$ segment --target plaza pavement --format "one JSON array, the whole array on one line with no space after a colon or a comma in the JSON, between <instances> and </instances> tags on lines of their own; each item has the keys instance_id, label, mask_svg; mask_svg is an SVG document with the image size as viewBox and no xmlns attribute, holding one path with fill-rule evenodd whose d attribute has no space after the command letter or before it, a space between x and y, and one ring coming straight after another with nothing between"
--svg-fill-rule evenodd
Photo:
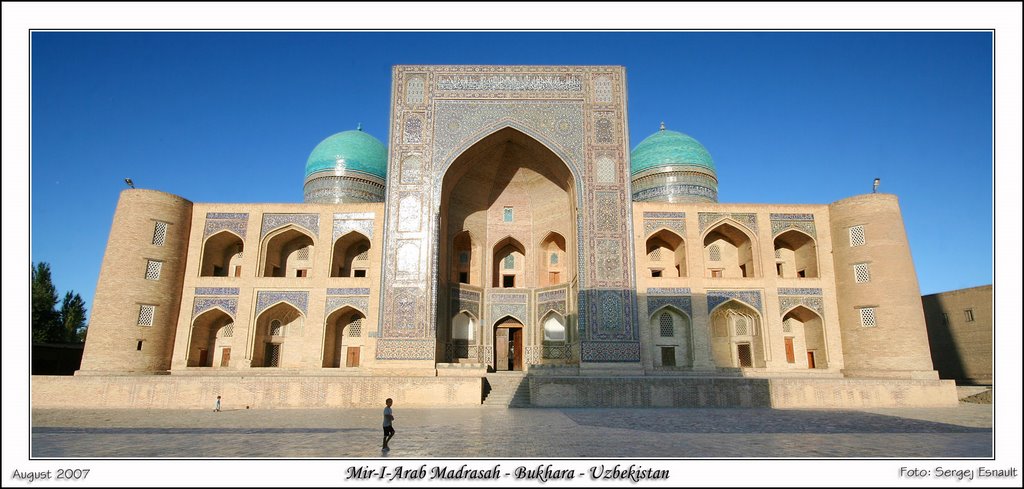
<instances>
[{"instance_id":1,"label":"plaza pavement","mask_svg":"<svg viewBox=\"0 0 1024 489\"><path fill-rule=\"evenodd\" d=\"M247 458L280 457L303 458L534 458L765 458L955 458L992 456L992 405L962 403L956 408L916 408L852 410L704 409L524 408L406 408L394 405L396 434L389 453L381 454L381 409L299 409L259 410L236 406L226 399L223 411L204 410L114 409L93 410L33 409L31 456L41 458Z\"/></svg>"}]
</instances>

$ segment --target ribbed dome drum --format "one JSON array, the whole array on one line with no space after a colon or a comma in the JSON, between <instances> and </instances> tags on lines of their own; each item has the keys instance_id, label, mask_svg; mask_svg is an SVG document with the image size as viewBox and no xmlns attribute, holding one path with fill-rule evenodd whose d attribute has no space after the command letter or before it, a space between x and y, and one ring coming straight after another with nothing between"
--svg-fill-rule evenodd
<instances>
[{"instance_id":1,"label":"ribbed dome drum","mask_svg":"<svg viewBox=\"0 0 1024 489\"><path fill-rule=\"evenodd\" d=\"M305 203L338 203L383 202L387 163L387 148L378 139L358 129L335 134L325 139L314 148L309 157L305 168L304 199Z\"/></svg>"},{"instance_id":2,"label":"ribbed dome drum","mask_svg":"<svg viewBox=\"0 0 1024 489\"><path fill-rule=\"evenodd\" d=\"M661 129L638 144L631 153L631 170L634 201L649 202L717 202L717 178L714 164L710 154L697 140L685 134L665 129L663 123Z\"/></svg>"}]
</instances>

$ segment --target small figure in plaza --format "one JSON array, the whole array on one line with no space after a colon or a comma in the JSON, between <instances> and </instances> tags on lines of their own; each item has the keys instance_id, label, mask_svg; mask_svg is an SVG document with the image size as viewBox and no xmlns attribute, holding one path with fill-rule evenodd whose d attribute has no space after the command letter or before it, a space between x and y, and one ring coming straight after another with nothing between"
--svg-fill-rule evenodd
<instances>
[{"instance_id":1,"label":"small figure in plaza","mask_svg":"<svg viewBox=\"0 0 1024 489\"><path fill-rule=\"evenodd\" d=\"M386 406L383 412L383 432L384 434L382 447L382 451L389 451L388 442L394 436L395 431L392 425L394 418L391 407L393 403L393 399L389 398L386 401Z\"/></svg>"},{"instance_id":2,"label":"small figure in plaza","mask_svg":"<svg viewBox=\"0 0 1024 489\"><path fill-rule=\"evenodd\" d=\"M221 396L218 395L216 399L214 411L216 412L220 412L221 410Z\"/></svg>"}]
</instances>

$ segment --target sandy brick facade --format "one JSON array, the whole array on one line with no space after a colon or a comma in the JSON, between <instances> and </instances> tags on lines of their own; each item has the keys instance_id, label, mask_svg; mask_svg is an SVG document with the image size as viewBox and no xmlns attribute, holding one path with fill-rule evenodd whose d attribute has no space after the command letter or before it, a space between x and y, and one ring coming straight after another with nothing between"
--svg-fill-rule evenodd
<instances>
[{"instance_id":1,"label":"sandy brick facade","mask_svg":"<svg viewBox=\"0 0 1024 489\"><path fill-rule=\"evenodd\" d=\"M987 285L933 294L925 295L922 299L933 363L941 378L954 380L959 384L993 385L993 304L992 285Z\"/></svg>"}]
</instances>

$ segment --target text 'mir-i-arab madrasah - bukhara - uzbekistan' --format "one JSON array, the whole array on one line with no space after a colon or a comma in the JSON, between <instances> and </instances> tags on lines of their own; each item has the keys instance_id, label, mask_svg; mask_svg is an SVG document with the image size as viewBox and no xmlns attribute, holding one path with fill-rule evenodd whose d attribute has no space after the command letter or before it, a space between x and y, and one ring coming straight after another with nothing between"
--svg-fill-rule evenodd
<instances>
[{"instance_id":1,"label":"text 'mir-i-arab madrasah - bukhara - uzbekistan'","mask_svg":"<svg viewBox=\"0 0 1024 489\"><path fill-rule=\"evenodd\" d=\"M718 203L718 181L712 156L695 138L652 122L652 134L629 151L624 66L394 66L388 144L358 128L334 134L315 147L306 162L303 203L198 203L156 190L126 189L119 197L101 269L81 369L72 377L46 377L33 380L34 406L208 407L215 397L257 408L379 406L387 396L406 406L479 406L486 393L509 387L533 406L694 406L855 407L956 405L955 385L933 371L918 284L896 196L880 193L859 194L827 205Z\"/></svg>"}]
</instances>

